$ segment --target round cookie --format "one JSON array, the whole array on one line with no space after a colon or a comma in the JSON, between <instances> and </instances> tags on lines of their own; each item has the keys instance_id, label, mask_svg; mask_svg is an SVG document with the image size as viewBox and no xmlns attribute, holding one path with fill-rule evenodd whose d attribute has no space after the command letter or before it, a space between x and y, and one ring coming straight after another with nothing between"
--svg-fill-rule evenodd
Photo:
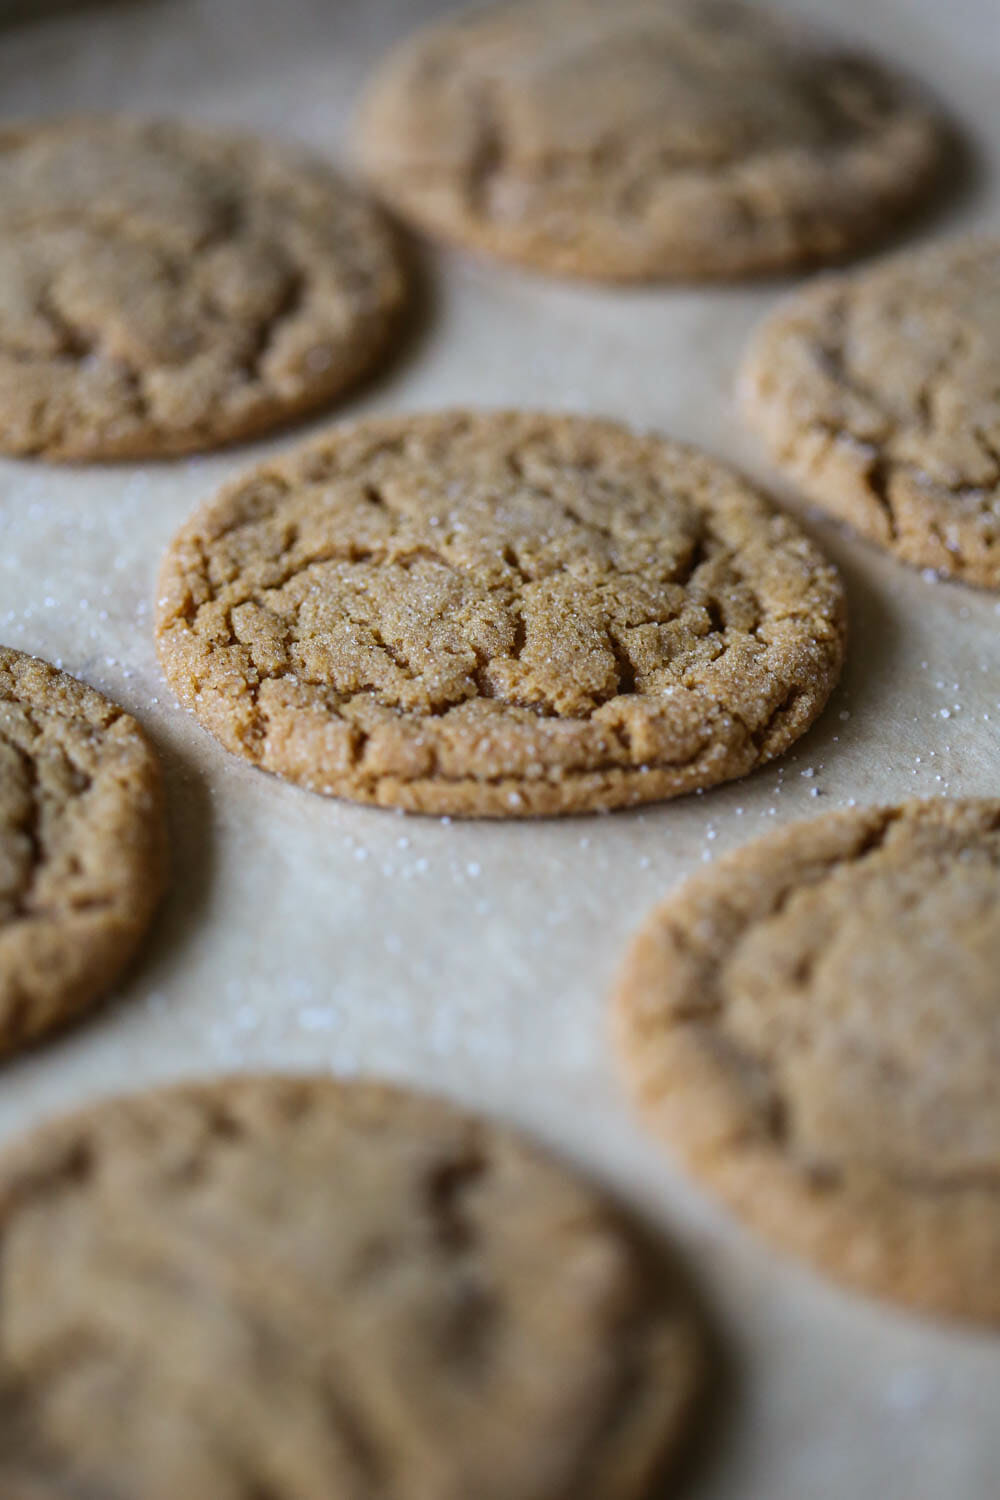
<instances>
[{"instance_id":1,"label":"round cookie","mask_svg":"<svg viewBox=\"0 0 1000 1500\"><path fill-rule=\"evenodd\" d=\"M636 1500L683 1435L704 1367L702 1325L676 1275L596 1191L512 1133L420 1095L370 1084L276 1076L221 1079L100 1104L31 1136L0 1160L0 1235L5 1293L0 1329L0 1381L5 1440L0 1457L0 1490L34 1495L141 1496L143 1500L282 1500L391 1494L397 1500L558 1500Z\"/></svg>"},{"instance_id":2,"label":"round cookie","mask_svg":"<svg viewBox=\"0 0 1000 1500\"><path fill-rule=\"evenodd\" d=\"M880 235L926 195L939 175L945 152L945 129L930 107L890 70L761 7L722 0L522 0L433 25L400 45L378 71L362 109L358 142L366 171L388 202L413 224L467 247L563 274L615 279L705 278L747 275L843 257Z\"/></svg>"},{"instance_id":3,"label":"round cookie","mask_svg":"<svg viewBox=\"0 0 1000 1500\"><path fill-rule=\"evenodd\" d=\"M606 421L543 414L449 412L366 421L341 428L248 474L201 510L174 540L161 571L157 626L160 659L172 688L228 749L315 791L435 814L517 816L610 808L669 797L740 775L779 753L808 728L824 704L840 671L844 644L843 601L838 576L801 532L729 469L686 448Z\"/></svg>"},{"instance_id":4,"label":"round cookie","mask_svg":"<svg viewBox=\"0 0 1000 1500\"><path fill-rule=\"evenodd\" d=\"M57 459L88 460L164 455L207 448L255 434L328 401L370 368L387 343L404 291L395 245L376 208L321 161L300 150L170 123L110 117L0 126L0 452Z\"/></svg>"},{"instance_id":5,"label":"round cookie","mask_svg":"<svg viewBox=\"0 0 1000 1500\"><path fill-rule=\"evenodd\" d=\"M1000 1323L1000 988L1000 801L941 800L838 812L753 843L692 880L653 913L632 945L620 982L615 1011L620 1043L632 1087L651 1126L691 1169L764 1235L861 1289L939 1314Z\"/></svg>"},{"instance_id":6,"label":"round cookie","mask_svg":"<svg viewBox=\"0 0 1000 1500\"><path fill-rule=\"evenodd\" d=\"M904 560L985 587L1000 589L1000 239L955 242L887 260L871 270L819 281L783 304L758 334L745 369L744 394L747 419L762 434L777 462L789 471L810 498Z\"/></svg>"},{"instance_id":7,"label":"round cookie","mask_svg":"<svg viewBox=\"0 0 1000 1500\"><path fill-rule=\"evenodd\" d=\"M160 776L154 755L135 721L92 689L40 660L0 646L0 1053L9 1052L77 1015L105 994L135 952L162 892L165 872L165 828Z\"/></svg>"}]
</instances>

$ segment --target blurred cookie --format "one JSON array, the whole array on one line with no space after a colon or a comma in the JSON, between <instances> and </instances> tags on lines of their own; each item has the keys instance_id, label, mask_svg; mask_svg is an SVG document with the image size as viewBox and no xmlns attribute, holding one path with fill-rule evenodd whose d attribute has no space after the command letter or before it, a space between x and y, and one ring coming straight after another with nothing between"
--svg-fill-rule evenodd
<instances>
[{"instance_id":1,"label":"blurred cookie","mask_svg":"<svg viewBox=\"0 0 1000 1500\"><path fill-rule=\"evenodd\" d=\"M299 150L170 123L108 117L0 127L0 452L77 460L163 455L215 446L255 434L328 401L368 370L387 344L404 288L393 242L375 207L320 161Z\"/></svg>"},{"instance_id":2,"label":"blurred cookie","mask_svg":"<svg viewBox=\"0 0 1000 1500\"><path fill-rule=\"evenodd\" d=\"M889 259L869 271L821 280L782 304L756 337L743 378L747 418L763 436L774 456L813 500L907 562L986 587L1000 588L1000 239L956 242Z\"/></svg>"},{"instance_id":3,"label":"blurred cookie","mask_svg":"<svg viewBox=\"0 0 1000 1500\"><path fill-rule=\"evenodd\" d=\"M812 724L837 680L844 649L843 598L837 574L797 528L731 470L689 449L606 421L544 414L450 412L374 420L343 427L248 474L203 508L174 540L161 571L157 626L161 663L174 690L226 747L263 767L321 792L436 814L518 816L612 808L669 797L742 775L783 750Z\"/></svg>"},{"instance_id":4,"label":"blurred cookie","mask_svg":"<svg viewBox=\"0 0 1000 1500\"><path fill-rule=\"evenodd\" d=\"M399 1500L557 1500L636 1500L684 1434L704 1365L701 1325L678 1278L598 1193L508 1131L407 1092L367 1084L272 1076L234 1078L102 1103L31 1136L0 1159L0 1233L5 1287L0 1349L5 1439L0 1457L2 1494L140 1496L145 1500L389 1495Z\"/></svg>"},{"instance_id":5,"label":"blurred cookie","mask_svg":"<svg viewBox=\"0 0 1000 1500\"><path fill-rule=\"evenodd\" d=\"M1000 801L938 801L838 812L755 842L693 879L654 912L632 945L619 985L616 1016L627 1075L651 1126L692 1170L763 1234L861 1289L931 1312L1000 1322L1000 986Z\"/></svg>"},{"instance_id":6,"label":"blurred cookie","mask_svg":"<svg viewBox=\"0 0 1000 1500\"><path fill-rule=\"evenodd\" d=\"M945 133L933 110L890 70L782 16L731 0L520 0L438 23L404 42L384 61L371 86L361 116L360 147L366 170L388 202L416 226L465 246L560 273L614 279L735 277L844 257L880 235L929 193L943 162Z\"/></svg>"},{"instance_id":7,"label":"blurred cookie","mask_svg":"<svg viewBox=\"0 0 1000 1500\"><path fill-rule=\"evenodd\" d=\"M160 776L154 755L135 721L86 685L39 660L0 646L0 1052L10 1051L72 1018L104 995L132 956L147 927L164 883L165 835Z\"/></svg>"}]
</instances>

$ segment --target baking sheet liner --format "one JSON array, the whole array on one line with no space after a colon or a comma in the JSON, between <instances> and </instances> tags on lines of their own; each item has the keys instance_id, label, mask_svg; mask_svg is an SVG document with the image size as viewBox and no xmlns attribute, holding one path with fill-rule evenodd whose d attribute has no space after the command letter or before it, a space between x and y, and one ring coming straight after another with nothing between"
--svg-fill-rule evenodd
<instances>
[{"instance_id":1,"label":"baking sheet liner","mask_svg":"<svg viewBox=\"0 0 1000 1500\"><path fill-rule=\"evenodd\" d=\"M783 760L735 785L639 812L510 826L424 820L322 800L234 761L178 707L160 677L150 633L154 580L160 553L192 508L240 469L331 420L325 416L290 435L191 461L82 469L0 461L0 641L50 658L121 701L148 726L167 767L173 839L173 887L144 958L102 1013L2 1071L0 1129L5 1135L88 1097L182 1075L269 1066L372 1072L421 1084L516 1121L589 1169L681 1242L720 1328L728 1375L705 1450L684 1481L692 1500L820 1500L879 1495L880 1500L970 1500L996 1492L1000 1470L1000 1339L917 1319L850 1294L764 1247L682 1179L636 1124L610 1057L605 1000L626 939L646 910L674 883L727 850L792 819L844 805L943 793L1000 792L1000 601L987 594L925 579L808 513L806 526L842 567L849 591L851 645L845 678L817 727ZM619 290L565 284L445 253L429 257L419 324L397 363L338 410L344 416L468 403L602 412L697 443L745 468L795 508L734 413L734 373L748 334L785 286ZM389 42L443 7L427 1L338 4L314 0L121 0L0 33L0 111L4 115L122 107L269 130L344 158L350 117L365 72ZM1000 224L1000 128L1000 10L995 1L801 0L797 6L894 58L931 83L977 147L976 181L912 239Z\"/></svg>"}]
</instances>

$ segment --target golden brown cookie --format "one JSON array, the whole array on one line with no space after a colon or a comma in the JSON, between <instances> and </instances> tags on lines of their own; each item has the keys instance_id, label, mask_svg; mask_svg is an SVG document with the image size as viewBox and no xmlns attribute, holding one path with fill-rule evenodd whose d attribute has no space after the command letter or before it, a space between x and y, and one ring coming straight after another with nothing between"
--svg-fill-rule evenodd
<instances>
[{"instance_id":1,"label":"golden brown cookie","mask_svg":"<svg viewBox=\"0 0 1000 1500\"><path fill-rule=\"evenodd\" d=\"M297 149L168 123L108 117L0 127L0 451L76 461L165 454L212 447L250 435L325 403L368 370L386 345L404 289L396 249L376 209L322 162Z\"/></svg>"},{"instance_id":2,"label":"golden brown cookie","mask_svg":"<svg viewBox=\"0 0 1000 1500\"><path fill-rule=\"evenodd\" d=\"M165 834L160 775L154 755L135 721L89 687L40 660L0 646L0 1053L11 1051L72 1018L105 994L134 954L164 887Z\"/></svg>"},{"instance_id":3,"label":"golden brown cookie","mask_svg":"<svg viewBox=\"0 0 1000 1500\"><path fill-rule=\"evenodd\" d=\"M751 844L691 881L652 914L632 946L620 982L615 1014L627 1073L651 1126L691 1169L762 1233L859 1288L932 1312L1000 1323L1000 801L940 800L834 813Z\"/></svg>"},{"instance_id":4,"label":"golden brown cookie","mask_svg":"<svg viewBox=\"0 0 1000 1500\"><path fill-rule=\"evenodd\" d=\"M776 460L793 475L809 497L909 563L987 587L1000 586L1000 239L960 241L888 259L874 269L819 281L781 305L756 338L743 376L748 421L762 434Z\"/></svg>"},{"instance_id":5,"label":"golden brown cookie","mask_svg":"<svg viewBox=\"0 0 1000 1500\"><path fill-rule=\"evenodd\" d=\"M0 1491L38 1484L40 1495L178 1500L327 1500L390 1494L399 1500L636 1500L684 1432L704 1366L701 1324L677 1276L599 1193L509 1131L419 1095L366 1083L272 1076L223 1079L100 1104L31 1136L0 1160L0 1231L5 1293L0 1326Z\"/></svg>"},{"instance_id":6,"label":"golden brown cookie","mask_svg":"<svg viewBox=\"0 0 1000 1500\"><path fill-rule=\"evenodd\" d=\"M945 133L933 110L890 70L759 6L722 0L521 0L435 24L402 44L378 71L361 114L360 149L368 174L388 201L416 226L471 248L565 274L617 279L739 276L844 256L881 234L926 194L940 172Z\"/></svg>"},{"instance_id":7,"label":"golden brown cookie","mask_svg":"<svg viewBox=\"0 0 1000 1500\"><path fill-rule=\"evenodd\" d=\"M517 816L610 808L668 797L738 776L779 753L808 728L824 704L840 671L844 640L842 592L836 573L798 529L730 470L686 448L605 421L538 414L451 412L366 421L342 428L243 477L200 511L175 539L161 571L157 631L161 661L173 689L228 749L316 791L437 814Z\"/></svg>"}]
</instances>

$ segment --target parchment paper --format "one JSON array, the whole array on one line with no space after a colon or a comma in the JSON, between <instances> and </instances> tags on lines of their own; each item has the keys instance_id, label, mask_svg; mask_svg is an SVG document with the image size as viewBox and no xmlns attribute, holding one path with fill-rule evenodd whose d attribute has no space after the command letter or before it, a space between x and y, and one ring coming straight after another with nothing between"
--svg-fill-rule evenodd
<instances>
[{"instance_id":1,"label":"parchment paper","mask_svg":"<svg viewBox=\"0 0 1000 1500\"><path fill-rule=\"evenodd\" d=\"M516 1121L595 1173L682 1244L716 1320L726 1369L711 1430L682 1487L693 1500L977 1500L1000 1493L1000 1339L920 1320L849 1294L763 1246L681 1178L635 1124L606 1044L606 995L626 938L651 903L704 861L786 821L842 805L945 792L995 795L1000 787L1000 603L995 597L923 578L813 516L806 523L842 567L849 587L852 640L846 677L817 728L785 759L739 784L641 812L536 824L440 823L354 807L303 793L231 759L175 703L160 677L149 631L154 574L162 549L190 509L226 478L301 433L188 462L67 470L36 463L0 463L0 641L53 659L127 705L151 731L168 769L174 851L172 891L147 952L110 1007L2 1072L0 1130L6 1134L92 1096L186 1074L268 1065L371 1072L417 1082ZM421 326L389 373L339 409L345 415L462 403L530 405L607 413L696 442L750 470L793 505L733 413L733 374L749 331L785 288L779 283L724 289L605 290L566 284L442 253L430 257ZM121 0L0 33L0 112L5 115L125 106L271 130L344 157L349 117L367 69L387 44L442 4L320 0ZM980 150L976 180L947 209L912 232L914 239L1000 222L1000 7L995 0L799 0L799 7L895 58L931 83Z\"/></svg>"}]
</instances>

